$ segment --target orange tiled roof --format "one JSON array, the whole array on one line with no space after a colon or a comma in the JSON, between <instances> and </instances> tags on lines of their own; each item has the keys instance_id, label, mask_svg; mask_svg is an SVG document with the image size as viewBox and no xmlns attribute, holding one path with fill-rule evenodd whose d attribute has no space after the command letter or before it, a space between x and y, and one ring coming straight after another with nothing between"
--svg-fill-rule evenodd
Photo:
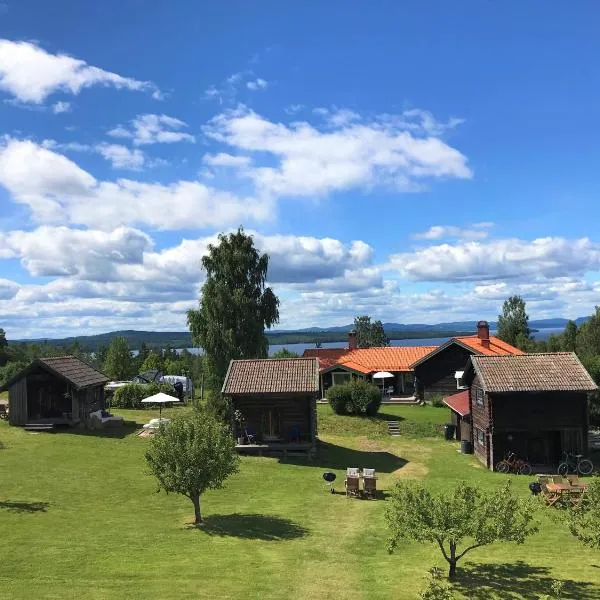
<instances>
[{"instance_id":1,"label":"orange tiled roof","mask_svg":"<svg viewBox=\"0 0 600 600\"><path fill-rule=\"evenodd\" d=\"M525 353L517 348L516 348L494 336L489 336L489 348L482 345L482 340L475 335L471 336L454 337L453 339L471 348L481 355L488 356L521 355Z\"/></svg>"},{"instance_id":2,"label":"orange tiled roof","mask_svg":"<svg viewBox=\"0 0 600 600\"><path fill-rule=\"evenodd\" d=\"M350 351L346 348L310 348L303 351L303 357L318 357L320 370L322 370L330 367L337 363L340 358Z\"/></svg>"},{"instance_id":3,"label":"orange tiled roof","mask_svg":"<svg viewBox=\"0 0 600 600\"><path fill-rule=\"evenodd\" d=\"M408 371L412 371L411 364L428 354L436 348L436 346L403 346L401 347L388 347L368 348L349 350L339 359L333 364L339 364L363 373L369 373L381 371L397 372Z\"/></svg>"}]
</instances>

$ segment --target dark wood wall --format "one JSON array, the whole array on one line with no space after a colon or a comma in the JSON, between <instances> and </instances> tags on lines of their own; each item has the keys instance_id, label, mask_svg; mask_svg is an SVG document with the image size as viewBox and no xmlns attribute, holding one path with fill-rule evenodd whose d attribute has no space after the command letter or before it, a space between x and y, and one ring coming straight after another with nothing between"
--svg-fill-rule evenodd
<instances>
[{"instance_id":1,"label":"dark wood wall","mask_svg":"<svg viewBox=\"0 0 600 600\"><path fill-rule=\"evenodd\" d=\"M25 376L12 385L8 390L9 404L9 422L14 425L26 425L28 416L27 401L27 380Z\"/></svg>"},{"instance_id":2,"label":"dark wood wall","mask_svg":"<svg viewBox=\"0 0 600 600\"><path fill-rule=\"evenodd\" d=\"M414 371L415 375L418 380L417 391L418 398L428 401L437 396L447 396L457 392L457 382L455 376L455 372L464 369L472 353L457 344L453 344L430 358L416 367Z\"/></svg>"},{"instance_id":3,"label":"dark wood wall","mask_svg":"<svg viewBox=\"0 0 600 600\"><path fill-rule=\"evenodd\" d=\"M489 435L491 422L489 397L483 391L479 376L475 376L469 391L469 400L470 404L474 455L487 466L494 464L493 449L491 444ZM477 393L478 389L483 395L483 406L477 405ZM477 435L478 429L482 434Z\"/></svg>"}]
</instances>

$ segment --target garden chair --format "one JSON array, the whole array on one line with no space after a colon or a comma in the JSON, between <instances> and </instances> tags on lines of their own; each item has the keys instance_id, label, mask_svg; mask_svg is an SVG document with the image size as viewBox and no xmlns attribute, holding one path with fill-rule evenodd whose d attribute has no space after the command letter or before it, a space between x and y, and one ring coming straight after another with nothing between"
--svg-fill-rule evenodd
<instances>
[{"instance_id":1,"label":"garden chair","mask_svg":"<svg viewBox=\"0 0 600 600\"><path fill-rule=\"evenodd\" d=\"M365 496L369 498L375 498L377 490L376 489L376 484L377 478L375 473L375 469L364 468L363 473L363 491Z\"/></svg>"},{"instance_id":2,"label":"garden chair","mask_svg":"<svg viewBox=\"0 0 600 600\"><path fill-rule=\"evenodd\" d=\"M578 475L568 475L567 478L571 486L575 486L576 487L581 486L581 481Z\"/></svg>"},{"instance_id":3,"label":"garden chair","mask_svg":"<svg viewBox=\"0 0 600 600\"><path fill-rule=\"evenodd\" d=\"M256 443L256 433L253 429L249 428L245 428L245 434L247 439L247 443L251 445Z\"/></svg>"}]
</instances>

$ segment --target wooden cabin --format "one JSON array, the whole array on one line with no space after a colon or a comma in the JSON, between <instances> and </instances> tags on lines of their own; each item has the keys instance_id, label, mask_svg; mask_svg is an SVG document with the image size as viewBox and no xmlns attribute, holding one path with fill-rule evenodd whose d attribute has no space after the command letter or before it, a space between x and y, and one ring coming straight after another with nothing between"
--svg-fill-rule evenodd
<instances>
[{"instance_id":1,"label":"wooden cabin","mask_svg":"<svg viewBox=\"0 0 600 600\"><path fill-rule=\"evenodd\" d=\"M31 425L75 425L80 422L86 422L92 412L105 409L104 386L110 379L106 376L75 356L39 358L5 384L1 391L8 390L9 402L9 422L14 425L26 426Z\"/></svg>"},{"instance_id":2,"label":"wooden cabin","mask_svg":"<svg viewBox=\"0 0 600 600\"><path fill-rule=\"evenodd\" d=\"M478 355L490 356L519 355L524 352L489 334L489 325L487 321L478 321L476 335L454 337L416 361L410 366L414 370L416 395L419 400L430 401L436 397L441 398L458 392L466 387L462 382L461 377L465 366L471 356Z\"/></svg>"},{"instance_id":3,"label":"wooden cabin","mask_svg":"<svg viewBox=\"0 0 600 600\"><path fill-rule=\"evenodd\" d=\"M238 442L237 447L238 451L250 452L289 451L295 450L313 453L316 447L317 429L316 401L319 394L319 366L316 358L231 360L222 389L222 394L231 399L233 411L242 416L242 420L232 423L233 433Z\"/></svg>"},{"instance_id":4,"label":"wooden cabin","mask_svg":"<svg viewBox=\"0 0 600 600\"><path fill-rule=\"evenodd\" d=\"M451 414L451 422L456 428L455 438L458 440L466 440L470 441L472 437L471 428L471 421L469 395L469 390L465 389L457 393L443 399L444 404L450 408Z\"/></svg>"},{"instance_id":5,"label":"wooden cabin","mask_svg":"<svg viewBox=\"0 0 600 600\"><path fill-rule=\"evenodd\" d=\"M472 437L474 452L481 462L492 469L509 451L513 451L520 457L535 465L557 465L564 451L586 454L588 441L588 394L597 390L597 386L574 353L543 353L512 356L472 356L464 374L463 381L469 385L469 400L473 432Z\"/></svg>"}]
</instances>

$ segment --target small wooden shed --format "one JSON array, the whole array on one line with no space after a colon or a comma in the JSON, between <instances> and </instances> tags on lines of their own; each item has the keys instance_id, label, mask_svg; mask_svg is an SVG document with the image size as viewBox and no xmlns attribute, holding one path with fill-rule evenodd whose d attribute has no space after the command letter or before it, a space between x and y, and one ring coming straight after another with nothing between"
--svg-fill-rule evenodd
<instances>
[{"instance_id":1,"label":"small wooden shed","mask_svg":"<svg viewBox=\"0 0 600 600\"><path fill-rule=\"evenodd\" d=\"M0 391L8 390L9 400L9 422L14 425L74 425L89 418L91 413L105 408L104 386L110 380L105 375L75 356L64 356L37 359L7 383Z\"/></svg>"},{"instance_id":2,"label":"small wooden shed","mask_svg":"<svg viewBox=\"0 0 600 600\"><path fill-rule=\"evenodd\" d=\"M267 450L297 450L311 453L315 450L317 433L317 424L316 401L319 395L319 364L317 358L231 360L222 389L222 394L230 398L234 411L239 411L243 417L243 425L234 422L234 436L245 437L244 442L237 445L240 451Z\"/></svg>"}]
</instances>

